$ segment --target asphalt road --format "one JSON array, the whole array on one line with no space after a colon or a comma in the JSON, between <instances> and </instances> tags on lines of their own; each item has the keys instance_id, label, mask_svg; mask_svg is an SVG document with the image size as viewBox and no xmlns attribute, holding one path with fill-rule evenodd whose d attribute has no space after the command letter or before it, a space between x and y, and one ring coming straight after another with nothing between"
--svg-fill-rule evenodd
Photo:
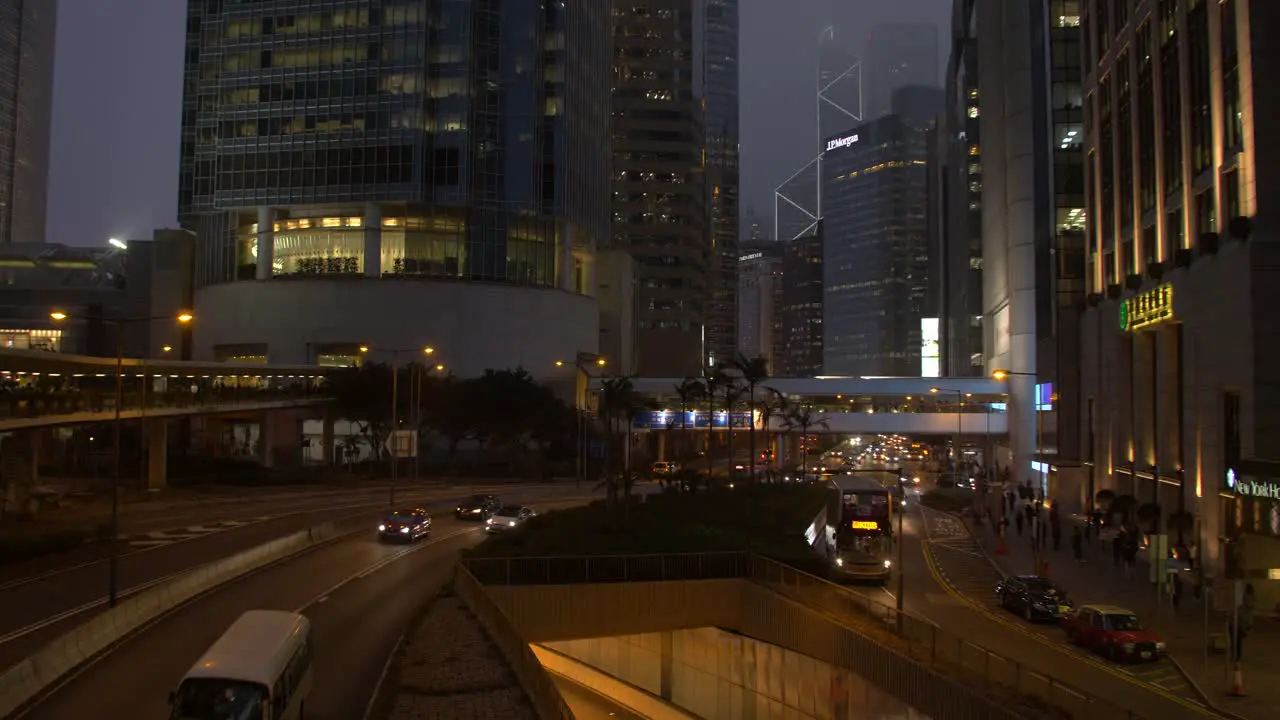
<instances>
[{"instance_id":1,"label":"asphalt road","mask_svg":"<svg viewBox=\"0 0 1280 720\"><path fill-rule=\"evenodd\" d=\"M106 608L109 563L101 558L55 569L0 584L0 668L6 668ZM340 529L371 526L387 507L385 497L354 498L330 498L328 505L313 509L280 510L281 516L161 545L126 549L119 562L119 586L124 595L205 563L211 562L322 522L335 522ZM439 516L449 512L457 500L480 489L470 488L438 488L398 493L397 505L425 505ZM492 490L502 497L532 503L576 492L571 485L506 485ZM267 509L253 504L240 509L250 517ZM212 522L201 518L200 523L206 527Z\"/></svg>"},{"instance_id":2,"label":"asphalt road","mask_svg":"<svg viewBox=\"0 0 1280 720\"><path fill-rule=\"evenodd\" d=\"M1162 678L1168 674L1161 665L1122 666L1105 661L1067 643L1063 634L1055 625L1035 625L997 608L993 589L1001 576L956 518L923 508L912 499L905 519L903 557L898 571L903 572L904 609L936 624L947 633L1019 663L1036 672L1144 717L1166 719L1218 717L1181 691L1152 685L1146 673L1159 672ZM888 604L895 603L896 579L885 589L859 588L863 593ZM1078 598L1088 594L1081 589L1067 588Z\"/></svg>"},{"instance_id":3,"label":"asphalt road","mask_svg":"<svg viewBox=\"0 0 1280 720\"><path fill-rule=\"evenodd\" d=\"M29 720L62 720L66 718L161 718L169 713L167 697L189 668L238 615L250 609L276 609L302 612L312 620L316 654L314 687L306 705L308 720L360 720L377 691L386 661L425 602L450 576L457 551L483 539L482 525L438 516L431 537L412 545L379 544L372 530L284 561L204 595L153 624L69 678L20 717ZM531 504L540 509L580 503L583 499Z\"/></svg>"}]
</instances>

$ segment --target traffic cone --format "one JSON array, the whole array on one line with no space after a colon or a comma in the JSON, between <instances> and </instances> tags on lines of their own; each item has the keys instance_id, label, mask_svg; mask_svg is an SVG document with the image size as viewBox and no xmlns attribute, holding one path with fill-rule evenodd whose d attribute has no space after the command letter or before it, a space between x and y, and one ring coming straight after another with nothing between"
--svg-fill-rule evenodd
<instances>
[{"instance_id":1,"label":"traffic cone","mask_svg":"<svg viewBox=\"0 0 1280 720\"><path fill-rule=\"evenodd\" d=\"M1244 688L1241 668L1239 663L1235 663L1234 669L1232 685L1228 693L1229 696L1236 697L1245 697L1246 695Z\"/></svg>"}]
</instances>

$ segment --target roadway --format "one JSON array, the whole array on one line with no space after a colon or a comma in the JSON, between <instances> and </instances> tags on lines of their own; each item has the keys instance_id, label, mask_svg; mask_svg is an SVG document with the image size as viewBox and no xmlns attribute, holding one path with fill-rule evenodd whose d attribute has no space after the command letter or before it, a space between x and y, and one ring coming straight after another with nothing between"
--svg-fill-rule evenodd
<instances>
[{"instance_id":1,"label":"roadway","mask_svg":"<svg viewBox=\"0 0 1280 720\"><path fill-rule=\"evenodd\" d=\"M1068 686L1128 710L1140 717L1168 719L1219 717L1197 701L1190 687L1170 677L1172 668L1162 663L1126 667L1111 663L1067 643L1063 632L1054 625L1035 625L997 608L993 588L1003 576L956 517L922 507L911 494L904 522L903 575L904 609L939 626L943 631L1016 662ZM860 588L854 589L888 605L895 603L896 579L886 589ZM1078 600L1088 602L1100 591L1089 588L1066 588Z\"/></svg>"},{"instance_id":2,"label":"roadway","mask_svg":"<svg viewBox=\"0 0 1280 720\"><path fill-rule=\"evenodd\" d=\"M140 537L166 536L166 541L122 539L119 566L119 586L122 598L183 572L320 523L333 522L341 531L371 527L387 508L386 488L374 491L333 493L287 498L277 497L217 507L195 506L147 520L155 525L181 525L170 533L151 532ZM107 607L108 566L104 548L97 548L93 556L54 557L44 565L27 565L25 574L0 582L0 668L7 668ZM397 494L397 506L425 505L439 519L452 510L457 500L475 492L492 492L502 498L534 504L575 491L572 485L509 485L463 487L402 488ZM193 528L214 530L195 534Z\"/></svg>"},{"instance_id":3,"label":"roadway","mask_svg":"<svg viewBox=\"0 0 1280 720\"><path fill-rule=\"evenodd\" d=\"M64 680L45 697L14 719L49 720L77 717L167 717L169 710L167 696L195 661L238 615L250 609L274 609L301 612L312 621L316 653L314 689L306 704L308 720L354 720L365 717L382 683L384 668L406 630L420 614L424 603L450 578L457 552L483 540L482 524L462 522L443 514L436 517L432 535L414 545L379 544L372 529L266 567L198 598L163 617ZM589 495L537 503L528 493L508 493L514 501L524 500L540 511L580 503Z\"/></svg>"}]
</instances>

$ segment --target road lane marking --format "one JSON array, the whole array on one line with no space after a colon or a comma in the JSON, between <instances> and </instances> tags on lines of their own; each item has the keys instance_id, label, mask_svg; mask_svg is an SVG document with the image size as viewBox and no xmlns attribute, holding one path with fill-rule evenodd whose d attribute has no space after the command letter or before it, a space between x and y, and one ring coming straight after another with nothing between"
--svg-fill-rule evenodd
<instances>
[{"instance_id":1,"label":"road lane marking","mask_svg":"<svg viewBox=\"0 0 1280 720\"><path fill-rule=\"evenodd\" d=\"M997 614L957 589L940 570L931 550L936 546L954 550L956 548L924 538L921 542L926 565L938 584L956 599L985 617L1074 659L1181 705L1209 717L1223 717L1210 708L1194 700L1177 695L1162 686L1146 682L1125 668L1114 667L1084 653L1073 644L1054 642L1045 634L1025 628L1008 617ZM988 561L1003 575L1003 570L987 555Z\"/></svg>"}]
</instances>

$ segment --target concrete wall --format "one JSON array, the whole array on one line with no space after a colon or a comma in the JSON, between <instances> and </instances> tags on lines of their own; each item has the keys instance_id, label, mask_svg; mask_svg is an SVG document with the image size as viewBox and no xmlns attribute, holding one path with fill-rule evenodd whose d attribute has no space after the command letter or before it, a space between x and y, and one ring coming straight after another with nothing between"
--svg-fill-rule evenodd
<instances>
[{"instance_id":1,"label":"concrete wall","mask_svg":"<svg viewBox=\"0 0 1280 720\"><path fill-rule=\"evenodd\" d=\"M796 652L714 628L546 643L545 647L589 665L663 699L696 716L707 718L778 719L809 718L924 717L850 672Z\"/></svg>"},{"instance_id":2,"label":"concrete wall","mask_svg":"<svg viewBox=\"0 0 1280 720\"><path fill-rule=\"evenodd\" d=\"M432 346L437 350L431 359L459 376L475 376L487 369L524 367L539 378L555 374L555 361L574 357L576 353L598 351L598 312L595 299L565 291L474 282L350 278L336 279L276 279L265 281L247 281L208 286L195 293L194 349L197 359L215 359L219 346L255 346L264 350L271 363L309 363L328 346L368 345L371 361L390 361L389 350ZM408 362L403 353L398 361Z\"/></svg>"}]
</instances>

